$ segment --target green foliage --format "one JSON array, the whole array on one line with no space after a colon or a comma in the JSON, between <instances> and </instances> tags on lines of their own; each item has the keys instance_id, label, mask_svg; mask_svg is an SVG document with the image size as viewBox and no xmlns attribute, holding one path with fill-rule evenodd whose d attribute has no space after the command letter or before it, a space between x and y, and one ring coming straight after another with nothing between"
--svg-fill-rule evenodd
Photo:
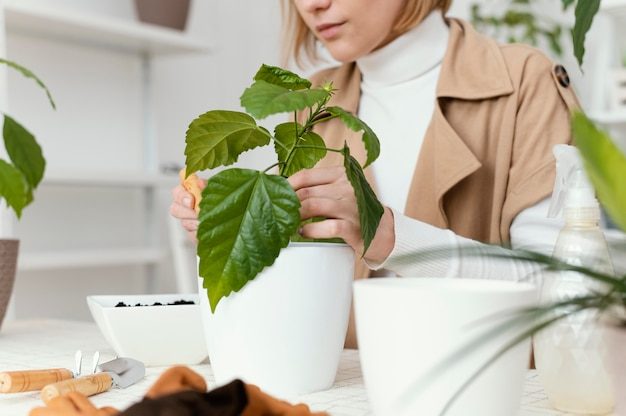
<instances>
[{"instance_id":1,"label":"green foliage","mask_svg":"<svg viewBox=\"0 0 626 416\"><path fill-rule=\"evenodd\" d=\"M600 0L579 0L576 2L575 13L575 24L572 30L572 36L574 48L574 53L580 66L582 66L585 52L585 47L584 45L587 33L591 27L593 20L599 9L600 4Z\"/></svg>"},{"instance_id":2,"label":"green foliage","mask_svg":"<svg viewBox=\"0 0 626 416\"><path fill-rule=\"evenodd\" d=\"M502 35L503 29L509 42L522 42L537 46L539 39L544 38L550 48L556 55L561 56L562 52L561 37L564 27L555 22L551 19L535 14L530 6L536 0L518 0L509 2L509 7L500 15L484 15L480 4L472 4L471 22L480 30L493 29L496 35ZM582 66L585 52L585 38L599 9L600 0L561 0L563 11L567 11L571 6L575 5L575 24L571 31L574 54L577 59L579 66Z\"/></svg>"},{"instance_id":3,"label":"green foliage","mask_svg":"<svg viewBox=\"0 0 626 416\"><path fill-rule=\"evenodd\" d=\"M351 184L355 193L360 219L362 237L364 242L364 255L374 237L384 211L382 204L380 203L371 187L367 181L363 172L357 160L350 155L349 149L346 144L344 147L344 165L347 177Z\"/></svg>"},{"instance_id":4,"label":"green foliage","mask_svg":"<svg viewBox=\"0 0 626 416\"><path fill-rule=\"evenodd\" d=\"M7 205L13 209L18 217L21 217L22 210L28 203L28 186L22 173L17 168L1 159L0 160L0 194L6 201Z\"/></svg>"},{"instance_id":5,"label":"green foliage","mask_svg":"<svg viewBox=\"0 0 626 416\"><path fill-rule=\"evenodd\" d=\"M607 289L602 292L592 292L585 295L512 311L494 324L492 320L487 319L477 322L475 335L467 342L436 363L427 371L411 383L401 395L399 401L401 407L409 404L416 393L423 391L432 381L443 374L450 368L478 351L495 338L507 333L512 334L505 343L494 352L450 397L439 414L444 415L465 390L494 362L508 351L553 324L585 310L595 310L619 319L626 315L626 275L620 277L607 274L585 267L574 265L541 253L524 250L508 250L498 246L487 245L483 246L443 247L423 250L403 256L405 261L436 261L458 255L484 257L539 265L543 272L570 272L579 273L593 280L604 284Z\"/></svg>"},{"instance_id":6,"label":"green foliage","mask_svg":"<svg viewBox=\"0 0 626 416\"><path fill-rule=\"evenodd\" d=\"M572 129L576 144L583 158L586 170L590 179L596 190L598 197L614 221L622 230L626 231L626 157L615 145L606 133L598 129L584 114L579 112L574 114L572 124Z\"/></svg>"},{"instance_id":7,"label":"green foliage","mask_svg":"<svg viewBox=\"0 0 626 416\"><path fill-rule=\"evenodd\" d=\"M378 158L380 151L380 146L378 138L369 126L357 117L339 107L334 106L326 108L330 114L337 117L350 129L356 132L363 131L362 139L367 153L367 159L363 167L365 168Z\"/></svg>"},{"instance_id":8,"label":"green foliage","mask_svg":"<svg viewBox=\"0 0 626 416\"><path fill-rule=\"evenodd\" d=\"M362 166L351 156L347 147L340 149L327 148L323 138L313 131L315 125L338 118L350 129L363 132L363 140L367 153L366 167L378 157L380 145L376 136L369 127L355 116L338 107L325 107L334 92L330 82L314 89L309 81L281 68L263 65L255 75L253 84L243 92L241 103L248 114L229 111L210 111L193 120L187 132L185 151L188 175L200 170L233 164L242 152L268 144L272 139L278 162L262 172L243 169L228 169L212 177L207 183L200 206L198 237L198 255L200 259L200 273L208 293L210 306L214 311L220 299L241 288L264 268L272 264L291 238L297 242L304 239L295 233L301 225L299 199L285 178L305 169L313 167L330 151L342 154L347 176L355 192L361 225L361 236L365 244L364 254L375 234L383 212L383 208L365 178ZM283 112L294 113L294 121L276 125L273 136L253 120ZM301 124L296 122L300 110L306 110L306 121ZM265 174L274 166L279 166L279 175ZM338 242L336 238L323 241Z\"/></svg>"},{"instance_id":9,"label":"green foliage","mask_svg":"<svg viewBox=\"0 0 626 416\"><path fill-rule=\"evenodd\" d=\"M48 88L33 72L26 68L14 62L1 58L0 59L0 64L4 64L14 69L19 72L25 77L34 80L45 92L52 108L56 110L56 105Z\"/></svg>"},{"instance_id":10,"label":"green foliage","mask_svg":"<svg viewBox=\"0 0 626 416\"><path fill-rule=\"evenodd\" d=\"M198 231L198 255L200 259L200 274L204 279L204 286L207 290L211 307L213 312L221 298L239 290L265 267L273 264L281 249L288 245L290 236L298 229L300 201L285 178L252 170L235 168L221 172L213 176L207 183L200 206L200 223Z\"/></svg>"},{"instance_id":11,"label":"green foliage","mask_svg":"<svg viewBox=\"0 0 626 416\"><path fill-rule=\"evenodd\" d=\"M262 119L270 115L274 114L297 111L317 105L323 105L330 97L330 92L321 88L291 90L285 87L273 84L263 80L259 80L246 89L241 97L241 104L249 114L258 119Z\"/></svg>"},{"instance_id":12,"label":"green foliage","mask_svg":"<svg viewBox=\"0 0 626 416\"><path fill-rule=\"evenodd\" d=\"M210 111L201 115L191 122L186 135L186 144L185 153L186 157L187 173L213 168L220 166L226 166L236 162L240 154L256 147L269 144L271 135L266 129L257 125L254 119L245 113L230 111Z\"/></svg>"},{"instance_id":13,"label":"green foliage","mask_svg":"<svg viewBox=\"0 0 626 416\"><path fill-rule=\"evenodd\" d=\"M4 119L3 134L6 149L9 156L15 166L24 176L30 188L36 188L42 180L45 168L45 160L43 156L41 148L31 133L9 116L5 115Z\"/></svg>"},{"instance_id":14,"label":"green foliage","mask_svg":"<svg viewBox=\"0 0 626 416\"><path fill-rule=\"evenodd\" d=\"M561 36L563 32L563 26L551 20L535 14L530 7L531 0L524 1L514 1L510 3L508 8L501 14L495 15L489 15L484 13L481 4L473 4L471 8L471 20L473 25L480 31L488 32L494 36L506 38L509 43L521 42L530 44L537 47L541 39L545 40L553 53L560 57L563 50L561 40Z\"/></svg>"},{"instance_id":15,"label":"green foliage","mask_svg":"<svg viewBox=\"0 0 626 416\"><path fill-rule=\"evenodd\" d=\"M286 88L290 90L294 90L307 89L311 87L311 82L308 80L300 77L296 74L287 70L280 68L263 64L253 79L256 81L265 81L271 84Z\"/></svg>"},{"instance_id":16,"label":"green foliage","mask_svg":"<svg viewBox=\"0 0 626 416\"><path fill-rule=\"evenodd\" d=\"M4 144L12 164L0 159L0 199L4 199L9 207L13 209L19 219L24 208L33 201L33 192L42 180L45 169L45 161L41 148L31 133L13 118L5 114L4 118L3 133ZM4 64L16 70L26 77L35 81L46 93L52 108L56 108L54 102L48 89L39 78L29 70L13 62L0 58L0 64Z\"/></svg>"},{"instance_id":17,"label":"green foliage","mask_svg":"<svg viewBox=\"0 0 626 416\"><path fill-rule=\"evenodd\" d=\"M284 163L282 171L282 175L289 176L301 170L314 167L316 163L325 157L327 153L323 139L317 134L311 131L305 131L304 127L295 122L289 122L277 125L274 132L275 138L275 142L274 146L279 162Z\"/></svg>"}]
</instances>

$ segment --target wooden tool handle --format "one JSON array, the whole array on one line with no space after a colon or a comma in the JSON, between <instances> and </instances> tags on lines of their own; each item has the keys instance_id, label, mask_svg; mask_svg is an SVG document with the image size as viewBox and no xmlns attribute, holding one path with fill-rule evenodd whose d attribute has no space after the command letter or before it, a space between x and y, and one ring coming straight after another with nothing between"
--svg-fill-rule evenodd
<instances>
[{"instance_id":1,"label":"wooden tool handle","mask_svg":"<svg viewBox=\"0 0 626 416\"><path fill-rule=\"evenodd\" d=\"M41 392L41 399L47 404L48 402L56 397L61 396L73 391L81 393L87 396L98 394L109 390L112 385L112 377L107 373L98 373L96 374L63 381L45 386Z\"/></svg>"},{"instance_id":2,"label":"wooden tool handle","mask_svg":"<svg viewBox=\"0 0 626 416\"><path fill-rule=\"evenodd\" d=\"M63 368L56 369L36 370L16 371L0 373L0 393L12 393L39 390L49 384L59 382L63 380L71 379L73 375L71 371Z\"/></svg>"}]
</instances>

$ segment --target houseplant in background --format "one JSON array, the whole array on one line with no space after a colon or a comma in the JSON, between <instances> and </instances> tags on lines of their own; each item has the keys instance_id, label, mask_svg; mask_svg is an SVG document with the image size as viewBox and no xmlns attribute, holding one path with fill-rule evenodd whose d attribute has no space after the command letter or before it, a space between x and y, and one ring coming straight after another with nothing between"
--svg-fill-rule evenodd
<instances>
[{"instance_id":1,"label":"houseplant in background","mask_svg":"<svg viewBox=\"0 0 626 416\"><path fill-rule=\"evenodd\" d=\"M206 112L190 123L186 140L186 183L194 172L233 164L242 152L273 143L278 162L262 171L234 168L219 172L209 179L199 204L198 252L200 276L202 280L201 299L210 306L204 314L209 355L218 382L240 376L279 396L300 394L329 387L333 382L344 340L350 306L353 265L352 248L336 242L305 242L296 234L301 225L299 199L286 178L303 169L312 167L330 152L338 153L343 159L346 174L356 196L365 253L372 241L383 213L383 208L365 178L363 170L379 156L379 142L372 130L358 118L338 107L327 105L334 92L331 83L314 88L309 81L281 68L263 65L255 75L253 84L244 91L240 101L247 113L220 110ZM324 140L313 131L314 126L337 118L354 132L362 132L362 141L368 157L362 166L351 154L347 145L336 149L326 147ZM254 121L278 113L294 114L294 121L278 124L272 133ZM272 167L278 169L278 174L267 174Z\"/></svg>"},{"instance_id":2,"label":"houseplant in background","mask_svg":"<svg viewBox=\"0 0 626 416\"><path fill-rule=\"evenodd\" d=\"M139 20L146 23L158 25L178 30L184 30L186 26L191 0L135 0L135 6Z\"/></svg>"},{"instance_id":3,"label":"houseplant in background","mask_svg":"<svg viewBox=\"0 0 626 416\"><path fill-rule=\"evenodd\" d=\"M533 12L532 6L535 0L510 0L506 9L501 14L493 15L484 15L483 10L484 3L474 3L471 9L472 23L479 29L493 29L495 35L501 35L502 31L506 31L505 36L509 42L520 42L529 43L536 46L541 38L546 40L550 48L556 55L560 56L563 50L561 40L564 27L548 17L542 17ZM564 11L574 6L575 22L571 31L573 51L578 62L582 67L585 51L585 39L595 16L598 12L601 0L560 0Z\"/></svg>"},{"instance_id":4,"label":"houseplant in background","mask_svg":"<svg viewBox=\"0 0 626 416\"><path fill-rule=\"evenodd\" d=\"M23 209L33 201L33 192L43 178L45 167L45 161L40 147L32 134L18 122L8 115L4 113L3 139L9 161L0 159L0 199L5 201L8 209L12 209L20 219ZM0 229L0 325L1 325L12 290L16 266L19 241L2 234L2 229ZM40 79L27 69L13 62L0 58L0 63L20 72L24 76L33 80L45 91L52 108L55 108L55 104L47 88Z\"/></svg>"}]
</instances>

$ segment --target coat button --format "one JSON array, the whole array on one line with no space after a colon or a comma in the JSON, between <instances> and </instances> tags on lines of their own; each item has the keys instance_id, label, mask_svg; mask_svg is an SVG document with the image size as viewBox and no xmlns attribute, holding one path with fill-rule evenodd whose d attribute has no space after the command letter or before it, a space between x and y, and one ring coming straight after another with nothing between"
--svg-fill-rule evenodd
<instances>
[{"instance_id":1,"label":"coat button","mask_svg":"<svg viewBox=\"0 0 626 416\"><path fill-rule=\"evenodd\" d=\"M566 70L562 65L556 65L554 68L554 73L556 77L556 78L561 86L567 88L570 84L570 80Z\"/></svg>"}]
</instances>

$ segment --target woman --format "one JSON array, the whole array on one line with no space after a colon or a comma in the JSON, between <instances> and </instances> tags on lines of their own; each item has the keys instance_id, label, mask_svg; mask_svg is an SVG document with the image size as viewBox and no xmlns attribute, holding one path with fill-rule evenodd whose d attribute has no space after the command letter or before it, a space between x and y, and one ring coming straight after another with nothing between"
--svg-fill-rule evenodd
<instances>
[{"instance_id":1,"label":"woman","mask_svg":"<svg viewBox=\"0 0 626 416\"><path fill-rule=\"evenodd\" d=\"M554 179L554 161L551 150L555 144L570 142L569 115L578 104L564 70L533 48L521 45L501 45L479 34L465 21L443 18L451 0L356 0L294 0L287 4L290 21L292 51L297 60L304 49L314 59L315 39L342 65L314 75L314 85L331 79L338 92L330 103L356 113L376 131L381 143L381 156L366 174L386 208L377 233L354 277L367 277L371 268L379 275L448 276L519 279L530 271L526 265L461 255L418 262L407 260L406 253L439 246L480 247L485 243L510 244L515 248L526 248L550 252L562 223L546 217L548 201ZM326 217L325 221L308 224L301 229L302 236L314 238L341 237L360 254L362 247L355 197L337 155L330 155L314 168L294 174L289 180L302 202L301 218ZM346 139L353 155L363 163L365 152L357 135L348 136L338 120L333 120L317 130L330 147L340 147ZM191 196L178 186L170 212L182 220L186 229L194 234L197 227ZM355 345L354 332L350 329L347 345Z\"/></svg>"}]
</instances>

